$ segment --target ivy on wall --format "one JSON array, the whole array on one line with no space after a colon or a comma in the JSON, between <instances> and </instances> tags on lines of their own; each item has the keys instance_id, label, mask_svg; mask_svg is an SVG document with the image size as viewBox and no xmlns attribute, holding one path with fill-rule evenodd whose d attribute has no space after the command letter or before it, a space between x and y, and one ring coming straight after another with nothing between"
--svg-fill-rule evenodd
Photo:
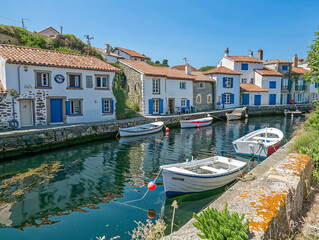
<instances>
[{"instance_id":1,"label":"ivy on wall","mask_svg":"<svg viewBox=\"0 0 319 240\"><path fill-rule=\"evenodd\" d=\"M123 87L126 80L126 78L125 74L121 71L122 72L117 72L114 77L113 82L112 90L116 100L115 109L115 111L117 119L125 119L126 117L125 111L126 107L126 96L125 91Z\"/></svg>"}]
</instances>

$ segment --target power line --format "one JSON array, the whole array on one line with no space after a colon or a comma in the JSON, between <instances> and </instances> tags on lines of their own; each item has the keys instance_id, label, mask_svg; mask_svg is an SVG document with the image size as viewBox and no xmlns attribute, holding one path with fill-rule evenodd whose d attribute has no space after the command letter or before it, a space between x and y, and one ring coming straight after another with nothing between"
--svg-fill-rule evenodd
<instances>
[{"instance_id":1,"label":"power line","mask_svg":"<svg viewBox=\"0 0 319 240\"><path fill-rule=\"evenodd\" d=\"M0 16L0 17L8 20L17 22L21 22L22 21L15 20L2 16Z\"/></svg>"}]
</instances>

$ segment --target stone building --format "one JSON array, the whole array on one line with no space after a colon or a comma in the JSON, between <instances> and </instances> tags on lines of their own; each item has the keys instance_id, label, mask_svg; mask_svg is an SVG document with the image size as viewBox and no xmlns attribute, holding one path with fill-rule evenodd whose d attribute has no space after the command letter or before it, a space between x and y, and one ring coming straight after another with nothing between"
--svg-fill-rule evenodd
<instances>
[{"instance_id":1,"label":"stone building","mask_svg":"<svg viewBox=\"0 0 319 240\"><path fill-rule=\"evenodd\" d=\"M2 128L8 127L11 123L11 127L26 127L50 124L71 123L103 121L115 119L114 109L115 99L111 88L114 75L118 69L92 56L73 54L49 50L9 45L0 45L0 85L2 85L2 92L0 95L0 108L1 124Z\"/></svg>"},{"instance_id":2,"label":"stone building","mask_svg":"<svg viewBox=\"0 0 319 240\"><path fill-rule=\"evenodd\" d=\"M47 37L54 37L61 34L61 33L52 27L51 26L37 33L40 35Z\"/></svg>"}]
</instances>

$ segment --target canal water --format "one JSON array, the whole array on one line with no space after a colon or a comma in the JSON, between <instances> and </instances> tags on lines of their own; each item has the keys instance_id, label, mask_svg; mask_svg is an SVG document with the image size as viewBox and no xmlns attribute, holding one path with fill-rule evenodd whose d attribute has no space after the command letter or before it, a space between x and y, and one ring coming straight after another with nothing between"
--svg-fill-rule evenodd
<instances>
[{"instance_id":1,"label":"canal water","mask_svg":"<svg viewBox=\"0 0 319 240\"><path fill-rule=\"evenodd\" d=\"M47 239L94 239L103 235L108 239L118 235L122 239L131 239L130 233L137 226L135 221L145 223L147 219L155 220L162 217L170 227L173 209L170 204L176 199L179 207L176 211L174 226L175 231L192 217L192 213L199 211L223 193L224 188L204 193L187 195L166 199L160 176L157 188L153 191L149 191L143 200L133 201L141 198L147 190L148 182L156 177L159 171L159 165L182 162L193 157L199 159L214 155L221 155L234 158L248 162L248 170L260 163L258 159L251 161L236 156L231 144L232 141L254 130L265 127L275 127L281 129L284 133L283 145L289 139L297 126L303 121L303 117L291 119L279 115L269 117L256 117L234 122L216 121L212 126L199 129L173 129L168 134L164 133L141 137L99 141L33 155L0 163L0 239Z\"/></svg>"}]
</instances>

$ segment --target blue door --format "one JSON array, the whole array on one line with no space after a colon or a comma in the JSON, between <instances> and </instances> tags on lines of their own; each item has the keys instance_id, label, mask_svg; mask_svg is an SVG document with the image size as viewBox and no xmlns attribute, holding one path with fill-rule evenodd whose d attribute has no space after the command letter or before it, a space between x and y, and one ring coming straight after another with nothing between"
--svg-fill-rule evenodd
<instances>
[{"instance_id":1,"label":"blue door","mask_svg":"<svg viewBox=\"0 0 319 240\"><path fill-rule=\"evenodd\" d=\"M255 95L254 98L254 105L261 105L261 95Z\"/></svg>"},{"instance_id":2,"label":"blue door","mask_svg":"<svg viewBox=\"0 0 319 240\"><path fill-rule=\"evenodd\" d=\"M249 94L243 94L243 103L241 104L245 105L249 105Z\"/></svg>"},{"instance_id":3,"label":"blue door","mask_svg":"<svg viewBox=\"0 0 319 240\"><path fill-rule=\"evenodd\" d=\"M269 105L275 105L276 103L276 94L269 94Z\"/></svg>"},{"instance_id":4,"label":"blue door","mask_svg":"<svg viewBox=\"0 0 319 240\"><path fill-rule=\"evenodd\" d=\"M62 105L62 99L50 99L50 109L51 119L51 123L58 123L63 122Z\"/></svg>"}]
</instances>

